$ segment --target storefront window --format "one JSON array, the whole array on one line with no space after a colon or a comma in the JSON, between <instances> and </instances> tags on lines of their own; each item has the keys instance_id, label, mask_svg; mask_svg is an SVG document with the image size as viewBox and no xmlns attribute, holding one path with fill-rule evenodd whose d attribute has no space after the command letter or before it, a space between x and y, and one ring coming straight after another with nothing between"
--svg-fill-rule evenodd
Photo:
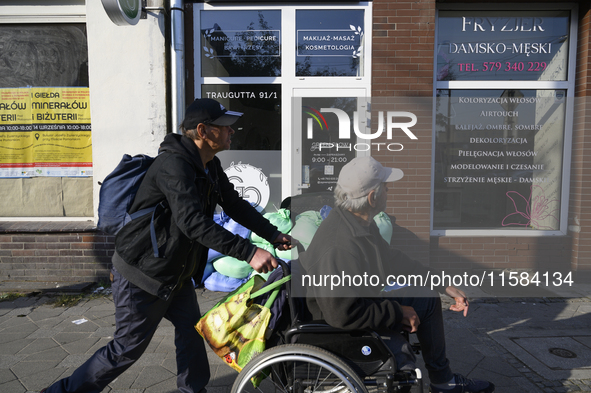
<instances>
[{"instance_id":1,"label":"storefront window","mask_svg":"<svg viewBox=\"0 0 591 393\"><path fill-rule=\"evenodd\" d=\"M231 150L218 153L217 157L221 160L222 166L236 189L242 197L254 204L263 208L281 205L281 84L234 84L228 85L216 84L202 85L201 92L202 97L215 99L228 108L245 114L231 127L236 131L232 137Z\"/></svg>"},{"instance_id":2,"label":"storefront window","mask_svg":"<svg viewBox=\"0 0 591 393\"><path fill-rule=\"evenodd\" d=\"M301 122L303 129L301 133L302 139L302 193L333 191L342 167L356 156L356 151L354 147L356 139L355 134L351 133L352 139L340 139L339 134L339 117L333 110L346 114L350 122L355 117L353 112L358 111L358 99L354 97L319 98L307 97L301 99ZM349 129L353 129L352 123Z\"/></svg>"},{"instance_id":3,"label":"storefront window","mask_svg":"<svg viewBox=\"0 0 591 393\"><path fill-rule=\"evenodd\" d=\"M371 43L371 28L372 2L320 5L310 2L287 4L263 4L204 2L194 4L195 82L195 97L207 97L216 99L233 110L245 112L244 117L235 124L231 150L217 154L236 189L251 202L272 210L279 207L284 198L304 192L326 190L333 186L340 169L356 152L333 151L329 156L327 149L314 151L312 142L301 137L309 117L304 108L313 113L324 108L342 108L353 120L353 112L368 110L359 106L359 99L350 97L366 97L371 88L371 56L365 56L364 43ZM330 113L324 116L331 133L338 133L338 116ZM321 141L327 129L321 130L315 122L313 132Z\"/></svg>"},{"instance_id":4,"label":"storefront window","mask_svg":"<svg viewBox=\"0 0 591 393\"><path fill-rule=\"evenodd\" d=\"M466 230L504 231L508 234L536 230L538 234L555 234L563 230L566 194L565 177L571 129L572 107L572 70L569 11L471 11L439 10L438 27L435 116L434 132L432 228L435 234Z\"/></svg>"},{"instance_id":5,"label":"storefront window","mask_svg":"<svg viewBox=\"0 0 591 393\"><path fill-rule=\"evenodd\" d=\"M509 229L530 229L559 230L566 97L564 91L546 90L440 90L437 98L434 185L434 228Z\"/></svg>"},{"instance_id":6,"label":"storefront window","mask_svg":"<svg viewBox=\"0 0 591 393\"><path fill-rule=\"evenodd\" d=\"M271 10L258 11L254 10L220 11L222 10L201 11L201 68L203 77L216 77L265 76L281 76L281 11Z\"/></svg>"},{"instance_id":7,"label":"storefront window","mask_svg":"<svg viewBox=\"0 0 591 393\"><path fill-rule=\"evenodd\" d=\"M26 216L59 217L88 217L93 215L92 202L92 150L88 78L88 55L85 24L5 24L0 26L0 123L0 217Z\"/></svg>"},{"instance_id":8,"label":"storefront window","mask_svg":"<svg viewBox=\"0 0 591 393\"><path fill-rule=\"evenodd\" d=\"M296 19L297 46L296 51L296 76L363 76L364 36L365 31L363 10L297 10Z\"/></svg>"},{"instance_id":9,"label":"storefront window","mask_svg":"<svg viewBox=\"0 0 591 393\"><path fill-rule=\"evenodd\" d=\"M460 80L531 80L550 81L567 80L567 63L569 36L569 13L565 11L509 12L440 11L438 23L437 81Z\"/></svg>"},{"instance_id":10,"label":"storefront window","mask_svg":"<svg viewBox=\"0 0 591 393\"><path fill-rule=\"evenodd\" d=\"M202 85L202 97L214 99L234 111L243 112L243 116L232 126L236 132L232 139L232 150L281 150L281 85L275 84L240 84L224 85Z\"/></svg>"}]
</instances>

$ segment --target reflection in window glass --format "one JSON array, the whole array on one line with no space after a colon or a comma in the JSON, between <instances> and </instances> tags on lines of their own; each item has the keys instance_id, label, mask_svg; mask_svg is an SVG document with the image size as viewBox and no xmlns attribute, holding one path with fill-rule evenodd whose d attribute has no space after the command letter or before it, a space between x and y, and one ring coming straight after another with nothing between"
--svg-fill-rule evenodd
<instances>
[{"instance_id":1,"label":"reflection in window glass","mask_svg":"<svg viewBox=\"0 0 591 393\"><path fill-rule=\"evenodd\" d=\"M26 24L6 24L0 26L0 87L69 87L88 86L88 56L86 36L86 26L82 24L44 24L40 25Z\"/></svg>"},{"instance_id":2,"label":"reflection in window glass","mask_svg":"<svg viewBox=\"0 0 591 393\"><path fill-rule=\"evenodd\" d=\"M434 170L434 229L478 229L559 230L566 99L563 90L513 90L438 90L436 105L435 165Z\"/></svg>"},{"instance_id":3,"label":"reflection in window glass","mask_svg":"<svg viewBox=\"0 0 591 393\"><path fill-rule=\"evenodd\" d=\"M569 38L569 11L440 11L438 21L437 80L520 80L563 81L567 79L567 61Z\"/></svg>"},{"instance_id":4,"label":"reflection in window glass","mask_svg":"<svg viewBox=\"0 0 591 393\"><path fill-rule=\"evenodd\" d=\"M297 46L296 51L296 76L363 76L364 36L364 10L297 10L296 17Z\"/></svg>"},{"instance_id":5,"label":"reflection in window glass","mask_svg":"<svg viewBox=\"0 0 591 393\"><path fill-rule=\"evenodd\" d=\"M232 138L232 150L281 150L281 85L275 84L242 84L224 85L202 85L202 97L215 99L226 107L233 111L243 112L244 114L232 127L236 132Z\"/></svg>"},{"instance_id":6,"label":"reflection in window glass","mask_svg":"<svg viewBox=\"0 0 591 393\"><path fill-rule=\"evenodd\" d=\"M244 10L232 11L212 11L201 11L201 65L203 77L272 76L281 76L281 11L266 10L262 11L248 11Z\"/></svg>"},{"instance_id":7,"label":"reflection in window glass","mask_svg":"<svg viewBox=\"0 0 591 393\"><path fill-rule=\"evenodd\" d=\"M345 112L350 119L355 119L354 113L357 109L358 101L357 97L319 98L313 98L307 97L302 99L301 113L303 130L301 131L302 141L302 177L303 193L333 191L342 167L356 156L355 143L357 137L353 135L352 139L339 139L339 120L337 116L329 111L320 111L326 108L334 108Z\"/></svg>"}]
</instances>

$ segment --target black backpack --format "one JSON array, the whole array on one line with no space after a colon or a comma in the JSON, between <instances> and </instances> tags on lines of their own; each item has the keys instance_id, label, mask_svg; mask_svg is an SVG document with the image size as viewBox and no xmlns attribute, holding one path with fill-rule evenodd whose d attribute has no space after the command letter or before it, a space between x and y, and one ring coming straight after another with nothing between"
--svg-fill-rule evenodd
<instances>
[{"instance_id":1,"label":"black backpack","mask_svg":"<svg viewBox=\"0 0 591 393\"><path fill-rule=\"evenodd\" d=\"M158 250L155 233L154 222L154 215L158 207L165 207L165 202L162 202L152 207L140 210L131 214L128 213L132 205L140 185L148 170L156 158L146 155L138 155L132 156L125 154L120 162L114 170L107 176L101 184L99 195L98 218L97 228L106 233L112 235L116 235L123 226L133 220L148 214L152 213L152 220L150 226L154 255L158 257Z\"/></svg>"}]
</instances>

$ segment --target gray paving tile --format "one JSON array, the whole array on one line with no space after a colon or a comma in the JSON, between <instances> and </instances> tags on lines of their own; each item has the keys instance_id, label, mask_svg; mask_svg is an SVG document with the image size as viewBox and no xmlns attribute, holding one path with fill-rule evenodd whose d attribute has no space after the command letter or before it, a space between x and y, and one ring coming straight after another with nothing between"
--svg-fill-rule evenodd
<instances>
[{"instance_id":1,"label":"gray paving tile","mask_svg":"<svg viewBox=\"0 0 591 393\"><path fill-rule=\"evenodd\" d=\"M144 353L146 354L158 352L167 352L165 351L157 351L157 350L165 336L153 336L153 337L149 344Z\"/></svg>"},{"instance_id":2,"label":"gray paving tile","mask_svg":"<svg viewBox=\"0 0 591 393\"><path fill-rule=\"evenodd\" d=\"M99 339L93 346L88 349L87 354L92 354L109 343L111 340L112 339L104 338L99 338Z\"/></svg>"},{"instance_id":3,"label":"gray paving tile","mask_svg":"<svg viewBox=\"0 0 591 393\"><path fill-rule=\"evenodd\" d=\"M109 385L113 391L128 391L138 377L139 374L142 369L140 368L136 370L129 369L127 370L112 382Z\"/></svg>"},{"instance_id":4,"label":"gray paving tile","mask_svg":"<svg viewBox=\"0 0 591 393\"><path fill-rule=\"evenodd\" d=\"M172 358L167 358L163 360L161 366L165 368L171 372L171 373L176 374L177 370L177 364L176 359Z\"/></svg>"},{"instance_id":5,"label":"gray paving tile","mask_svg":"<svg viewBox=\"0 0 591 393\"><path fill-rule=\"evenodd\" d=\"M157 336L174 336L174 327L172 326L164 326L160 325L157 329L154 335Z\"/></svg>"},{"instance_id":6,"label":"gray paving tile","mask_svg":"<svg viewBox=\"0 0 591 393\"><path fill-rule=\"evenodd\" d=\"M61 345L65 345L66 344L84 339L89 337L88 333L81 332L77 333L70 332L64 333L66 332L61 332L52 337L54 340Z\"/></svg>"},{"instance_id":7,"label":"gray paving tile","mask_svg":"<svg viewBox=\"0 0 591 393\"><path fill-rule=\"evenodd\" d=\"M24 361L24 359L11 367L10 368L21 381L26 377L37 374L44 371L49 370L55 369L57 365L62 361L60 360L28 361Z\"/></svg>"},{"instance_id":8,"label":"gray paving tile","mask_svg":"<svg viewBox=\"0 0 591 393\"><path fill-rule=\"evenodd\" d=\"M63 374L62 370L53 368L48 369L40 370L35 373L31 375L24 376L19 378L21 382L27 390L34 391L39 391L48 386L60 378Z\"/></svg>"},{"instance_id":9,"label":"gray paving tile","mask_svg":"<svg viewBox=\"0 0 591 393\"><path fill-rule=\"evenodd\" d=\"M92 354L72 354L64 357L60 363L55 367L60 368L76 368L83 364L86 360L92 356Z\"/></svg>"},{"instance_id":10,"label":"gray paving tile","mask_svg":"<svg viewBox=\"0 0 591 393\"><path fill-rule=\"evenodd\" d=\"M591 351L591 336L588 332L591 325L591 299L549 301L542 299L503 299L472 300L468 319L454 312L444 311L448 352L453 370L465 373L470 377L495 380L498 393L530 392L591 391L591 366L586 370L580 367L559 380L548 379L548 375L527 366L518 357L529 359L535 351L530 348L528 353L513 340L517 337L526 338L520 343L527 348L526 341L550 332L556 337L567 337L568 329L587 332L570 337L569 343ZM95 299L70 308L56 308L43 304L48 298L27 298L13 304L0 303L0 391L36 392L47 384L70 374L99 348L107 343L114 330L114 307L111 300ZM173 325L164 319L143 357L104 391L135 393L176 391L176 367ZM228 393L237 374L208 349L212 379L208 387L209 393ZM226 294L197 290L201 310L206 311ZM70 322L84 317L89 320L85 324L75 325ZM542 364L546 353L536 354L538 365ZM530 336L514 335L523 330L529 331ZM451 303L444 299L446 309ZM554 344L565 344L559 340ZM419 365L424 365L419 357Z\"/></svg>"},{"instance_id":11,"label":"gray paving tile","mask_svg":"<svg viewBox=\"0 0 591 393\"><path fill-rule=\"evenodd\" d=\"M133 389L145 389L160 383L169 379L176 379L176 375L164 368L159 366L147 366L142 369L137 378L134 382L131 387ZM176 382L174 386L176 388Z\"/></svg>"},{"instance_id":12,"label":"gray paving tile","mask_svg":"<svg viewBox=\"0 0 591 393\"><path fill-rule=\"evenodd\" d=\"M28 334L28 338L36 339L45 338L51 338L62 332L62 329L58 328L44 329L46 328L40 328L35 331L29 335Z\"/></svg>"},{"instance_id":13,"label":"gray paving tile","mask_svg":"<svg viewBox=\"0 0 591 393\"><path fill-rule=\"evenodd\" d=\"M144 391L145 393L149 393L178 392L176 380L176 373L173 373L173 376L160 382L161 383L156 383L148 387Z\"/></svg>"},{"instance_id":14,"label":"gray paving tile","mask_svg":"<svg viewBox=\"0 0 591 393\"><path fill-rule=\"evenodd\" d=\"M22 362L27 362L36 361L34 362L43 361L56 361L61 362L69 354L65 350L59 347L56 347L48 349L42 351L29 354Z\"/></svg>"},{"instance_id":15,"label":"gray paving tile","mask_svg":"<svg viewBox=\"0 0 591 393\"><path fill-rule=\"evenodd\" d=\"M9 369L13 366L21 362L28 355L6 355L0 354L0 369Z\"/></svg>"},{"instance_id":16,"label":"gray paving tile","mask_svg":"<svg viewBox=\"0 0 591 393\"><path fill-rule=\"evenodd\" d=\"M66 344L62 344L63 349L70 354L87 354L100 340L99 338L91 337L86 337L70 342Z\"/></svg>"},{"instance_id":17,"label":"gray paving tile","mask_svg":"<svg viewBox=\"0 0 591 393\"><path fill-rule=\"evenodd\" d=\"M0 369L0 385L17 379L16 375L13 372L8 369Z\"/></svg>"},{"instance_id":18,"label":"gray paving tile","mask_svg":"<svg viewBox=\"0 0 591 393\"><path fill-rule=\"evenodd\" d=\"M33 321L36 322L42 321L47 319L51 319L55 318L59 316L64 312L64 308L62 308L39 307L34 309L31 313L28 314L28 318Z\"/></svg>"},{"instance_id":19,"label":"gray paving tile","mask_svg":"<svg viewBox=\"0 0 591 393\"><path fill-rule=\"evenodd\" d=\"M75 307L66 308L62 314L63 317L67 317L76 316L81 317L88 311L90 307L86 306L73 306Z\"/></svg>"},{"instance_id":20,"label":"gray paving tile","mask_svg":"<svg viewBox=\"0 0 591 393\"><path fill-rule=\"evenodd\" d=\"M91 335L91 337L103 337L107 338L112 339L115 331L115 327L110 326L108 327L98 327Z\"/></svg>"},{"instance_id":21,"label":"gray paving tile","mask_svg":"<svg viewBox=\"0 0 591 393\"><path fill-rule=\"evenodd\" d=\"M50 338L37 338L39 339L34 339L18 353L23 354L34 354L42 352L50 349L54 349L57 351L59 346L57 342ZM29 340L33 337L29 336Z\"/></svg>"},{"instance_id":22,"label":"gray paving tile","mask_svg":"<svg viewBox=\"0 0 591 393\"><path fill-rule=\"evenodd\" d=\"M149 354L144 353L136 362L135 364L139 367L158 366L160 366L165 359L167 354L163 353L147 353Z\"/></svg>"},{"instance_id":23,"label":"gray paving tile","mask_svg":"<svg viewBox=\"0 0 591 393\"><path fill-rule=\"evenodd\" d=\"M22 339L24 338L19 338L15 335L14 339L5 341L7 342L0 343L0 354L5 355L13 355L21 351L34 341L34 339L28 338ZM9 336L11 335L6 335Z\"/></svg>"},{"instance_id":24,"label":"gray paving tile","mask_svg":"<svg viewBox=\"0 0 591 393\"><path fill-rule=\"evenodd\" d=\"M27 390L22 384L21 382L17 380L13 380L5 383L0 383L0 391L3 393L25 393Z\"/></svg>"}]
</instances>

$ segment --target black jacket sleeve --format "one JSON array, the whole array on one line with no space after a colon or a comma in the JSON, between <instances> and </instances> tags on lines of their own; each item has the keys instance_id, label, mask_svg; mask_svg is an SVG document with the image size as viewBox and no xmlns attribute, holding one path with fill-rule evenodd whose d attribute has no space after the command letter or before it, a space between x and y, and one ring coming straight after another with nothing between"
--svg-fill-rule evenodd
<instances>
[{"instance_id":1,"label":"black jacket sleeve","mask_svg":"<svg viewBox=\"0 0 591 393\"><path fill-rule=\"evenodd\" d=\"M241 260L247 260L251 254L252 244L247 240L228 231L219 225L207 214L210 190L205 175L201 180L199 173L196 178L195 170L191 164L178 154L171 154L156 175L156 184L158 188L164 195L169 204L174 220L179 228L190 240L198 242L207 247ZM203 183L198 187L199 182Z\"/></svg>"}]
</instances>

